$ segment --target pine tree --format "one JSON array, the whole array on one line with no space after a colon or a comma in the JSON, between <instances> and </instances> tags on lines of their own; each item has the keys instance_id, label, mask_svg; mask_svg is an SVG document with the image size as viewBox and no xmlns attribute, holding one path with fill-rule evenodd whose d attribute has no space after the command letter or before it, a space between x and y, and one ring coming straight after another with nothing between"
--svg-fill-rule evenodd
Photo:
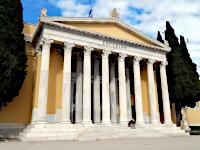
<instances>
[{"instance_id":1,"label":"pine tree","mask_svg":"<svg viewBox=\"0 0 200 150\"><path fill-rule=\"evenodd\" d=\"M178 40L178 39L175 34L174 30L171 26L169 22L167 20L166 25L165 38L169 43L170 48L171 46L171 52L167 54L168 63L167 70L168 82L169 90L170 100L175 103L182 106L191 106L195 104L194 102L198 100L199 100L199 92L198 92L200 89L198 84L194 75L191 63L187 60L191 59L188 52L186 49L187 53L182 50L182 46L184 46L184 43L181 47Z\"/></svg>"},{"instance_id":2,"label":"pine tree","mask_svg":"<svg viewBox=\"0 0 200 150\"><path fill-rule=\"evenodd\" d=\"M1 0L0 3L0 69L0 104L0 108L13 100L14 97L18 95L26 75L26 66L27 60L26 56L25 47L24 35L22 34L23 26L23 16L22 14L23 10L22 5L20 0Z\"/></svg>"}]
</instances>

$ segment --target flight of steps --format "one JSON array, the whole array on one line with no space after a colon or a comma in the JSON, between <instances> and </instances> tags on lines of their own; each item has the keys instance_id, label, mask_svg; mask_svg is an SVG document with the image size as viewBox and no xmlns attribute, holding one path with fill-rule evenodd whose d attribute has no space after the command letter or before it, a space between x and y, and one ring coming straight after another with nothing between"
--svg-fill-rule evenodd
<instances>
[{"instance_id":1,"label":"flight of steps","mask_svg":"<svg viewBox=\"0 0 200 150\"><path fill-rule=\"evenodd\" d=\"M179 129L181 128L173 127L168 128L164 127L156 127L147 126L144 128L139 128L133 129L129 128L126 126L119 125L109 126L102 125L98 126L94 126L87 129L83 132L84 133L79 134L78 140L82 141L93 140L113 139L129 138L140 137L152 138L153 137L158 137L177 136L185 136L189 135L189 134L182 130Z\"/></svg>"},{"instance_id":2,"label":"flight of steps","mask_svg":"<svg viewBox=\"0 0 200 150\"><path fill-rule=\"evenodd\" d=\"M153 137L158 137L179 136L185 136L189 135L189 134L174 125L174 126L167 127L159 125L160 126L145 125L145 127L133 129L126 126L128 125L118 125L120 124L106 125L102 124L96 125L92 124L88 125L80 125L50 124L44 124L42 125L29 125L20 135L20 140L27 141L32 141L53 140L77 140L82 141L99 140L112 139L116 139L142 137L152 138Z\"/></svg>"}]
</instances>

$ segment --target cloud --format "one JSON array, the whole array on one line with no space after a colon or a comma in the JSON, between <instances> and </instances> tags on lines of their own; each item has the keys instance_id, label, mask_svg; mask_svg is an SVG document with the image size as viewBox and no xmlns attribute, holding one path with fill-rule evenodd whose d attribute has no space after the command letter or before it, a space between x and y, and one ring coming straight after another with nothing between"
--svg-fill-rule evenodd
<instances>
[{"instance_id":1,"label":"cloud","mask_svg":"<svg viewBox=\"0 0 200 150\"><path fill-rule=\"evenodd\" d=\"M110 11L111 9L116 8L120 11L120 17L123 21L133 25L134 27L147 34L156 38L157 31L160 30L162 33L165 29L165 23L167 19L171 24L174 28L176 32L177 36L184 35L188 42L187 44L188 46L189 52L193 60L198 66L198 71L200 74L200 28L199 30L200 22L200 0L162 0L164 1L158 0L94 0L94 17L109 17ZM90 0L48 0L59 8L60 8L63 16L74 17L88 17L88 12L90 8Z\"/></svg>"}]
</instances>

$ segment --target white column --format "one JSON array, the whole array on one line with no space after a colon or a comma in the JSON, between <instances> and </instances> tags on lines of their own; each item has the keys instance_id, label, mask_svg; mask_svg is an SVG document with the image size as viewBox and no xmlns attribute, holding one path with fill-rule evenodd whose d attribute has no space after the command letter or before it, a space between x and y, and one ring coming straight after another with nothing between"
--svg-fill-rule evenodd
<instances>
[{"instance_id":1,"label":"white column","mask_svg":"<svg viewBox=\"0 0 200 150\"><path fill-rule=\"evenodd\" d=\"M47 38L42 38L41 43L42 41L42 54L41 61L40 76L39 87L38 104L38 115L36 121L39 122L45 122L46 120L47 105L48 99L48 88L49 70L50 52L51 43L53 43L53 40L45 39Z\"/></svg>"},{"instance_id":2,"label":"white column","mask_svg":"<svg viewBox=\"0 0 200 150\"><path fill-rule=\"evenodd\" d=\"M160 67L160 76L161 80L162 96L163 103L164 117L164 123L167 124L172 124L171 113L169 98L168 87L166 72L166 68L167 62L161 62Z\"/></svg>"},{"instance_id":3,"label":"white column","mask_svg":"<svg viewBox=\"0 0 200 150\"><path fill-rule=\"evenodd\" d=\"M102 57L102 123L111 123L110 118L110 102L109 85L109 63L108 59L110 52L111 51L103 50Z\"/></svg>"},{"instance_id":4,"label":"white column","mask_svg":"<svg viewBox=\"0 0 200 150\"><path fill-rule=\"evenodd\" d=\"M149 96L150 103L151 119L151 124L159 124L158 116L157 103L156 96L155 85L154 74L153 67L153 63L156 61L154 60L148 60L147 67L148 82Z\"/></svg>"},{"instance_id":5,"label":"white column","mask_svg":"<svg viewBox=\"0 0 200 150\"><path fill-rule=\"evenodd\" d=\"M83 91L82 87L83 83L82 85L83 79L83 69L82 65L83 65L82 59L80 55L80 52L77 56L77 60L76 71L77 75L76 84L76 88L75 103L76 107L75 112L75 122L77 123L81 123L82 121L82 115L83 103L82 105L83 101Z\"/></svg>"},{"instance_id":6,"label":"white column","mask_svg":"<svg viewBox=\"0 0 200 150\"><path fill-rule=\"evenodd\" d=\"M83 121L81 121L85 124L89 124L92 123L91 120L91 51L94 49L90 47L84 47L84 58L83 75Z\"/></svg>"},{"instance_id":7,"label":"white column","mask_svg":"<svg viewBox=\"0 0 200 150\"><path fill-rule=\"evenodd\" d=\"M143 109L142 95L141 90L141 79L140 70L140 66L139 61L140 63L141 58L138 57L134 57L133 63L134 77L134 83L135 97L136 117L136 123L139 124L144 124Z\"/></svg>"},{"instance_id":8,"label":"white column","mask_svg":"<svg viewBox=\"0 0 200 150\"><path fill-rule=\"evenodd\" d=\"M129 69L127 66L126 71L126 84L127 98L127 107L128 115L127 118L128 116L128 121L132 120L132 115L131 102L131 98L130 83Z\"/></svg>"},{"instance_id":9,"label":"white column","mask_svg":"<svg viewBox=\"0 0 200 150\"><path fill-rule=\"evenodd\" d=\"M64 123L71 123L70 118L70 109L71 93L71 61L72 49L74 46L74 44L68 43L64 43L64 58L63 73L63 77L62 94L62 113L61 122Z\"/></svg>"},{"instance_id":10,"label":"white column","mask_svg":"<svg viewBox=\"0 0 200 150\"><path fill-rule=\"evenodd\" d=\"M120 118L120 123L123 124L127 124L128 120L127 115L128 114L127 109L127 103L126 86L125 69L125 59L126 55L124 54L119 54L118 61L118 70L119 78L118 76L119 80L119 96Z\"/></svg>"},{"instance_id":11,"label":"white column","mask_svg":"<svg viewBox=\"0 0 200 150\"><path fill-rule=\"evenodd\" d=\"M100 123L101 110L100 109L100 79L99 70L100 66L99 61L97 56L94 56L94 75L93 90L93 119L94 123Z\"/></svg>"},{"instance_id":12,"label":"white column","mask_svg":"<svg viewBox=\"0 0 200 150\"><path fill-rule=\"evenodd\" d=\"M111 119L112 123L117 123L117 100L116 91L116 87L115 72L115 63L113 62L111 62L110 69L110 93L111 109Z\"/></svg>"}]
</instances>

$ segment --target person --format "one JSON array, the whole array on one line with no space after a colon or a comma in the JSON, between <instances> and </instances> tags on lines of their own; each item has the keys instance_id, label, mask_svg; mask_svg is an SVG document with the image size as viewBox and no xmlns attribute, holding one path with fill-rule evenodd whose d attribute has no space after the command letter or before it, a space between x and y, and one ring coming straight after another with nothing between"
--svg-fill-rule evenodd
<instances>
[{"instance_id":1,"label":"person","mask_svg":"<svg viewBox=\"0 0 200 150\"><path fill-rule=\"evenodd\" d=\"M130 120L128 123L128 127L133 128L131 129L135 129L135 123L136 123L134 119Z\"/></svg>"}]
</instances>

